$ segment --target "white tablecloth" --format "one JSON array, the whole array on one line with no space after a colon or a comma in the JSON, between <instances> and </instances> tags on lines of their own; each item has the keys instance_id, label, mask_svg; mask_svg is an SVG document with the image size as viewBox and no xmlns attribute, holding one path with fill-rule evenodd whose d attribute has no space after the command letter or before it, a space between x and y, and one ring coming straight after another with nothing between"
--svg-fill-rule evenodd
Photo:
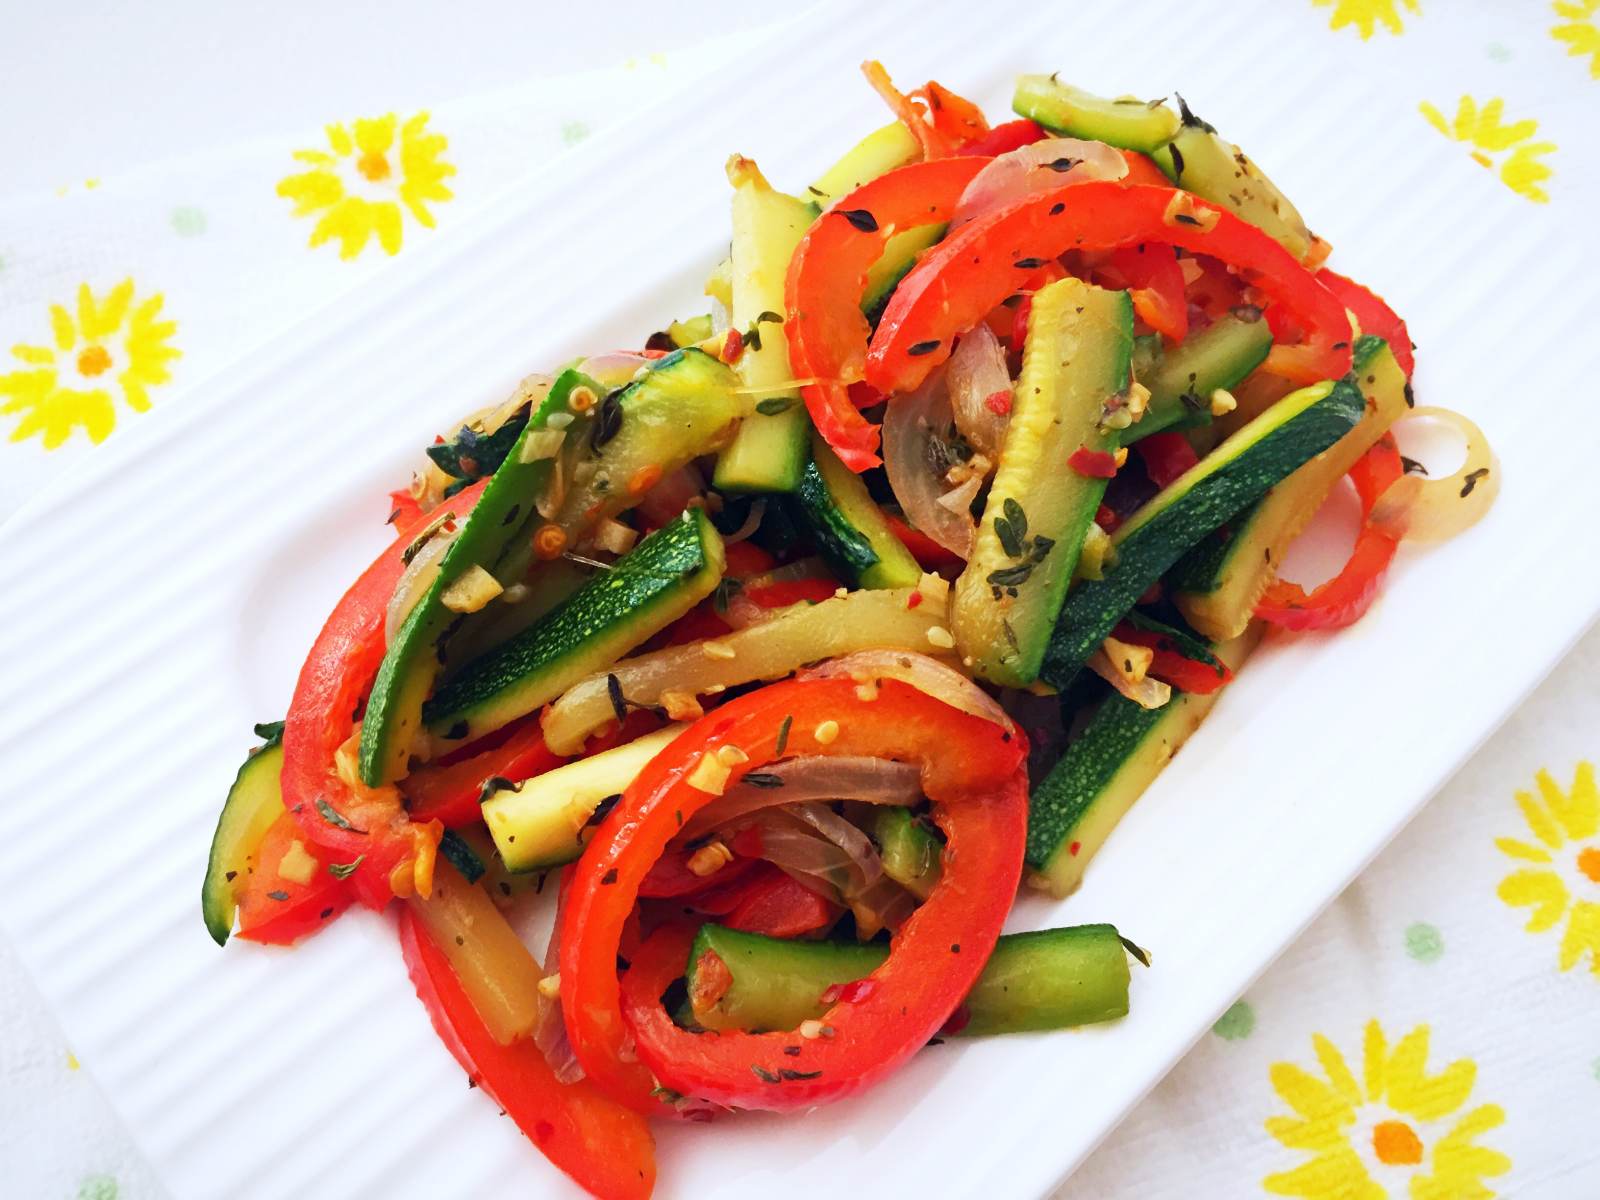
<instances>
[{"instance_id":1,"label":"white tablecloth","mask_svg":"<svg viewBox=\"0 0 1600 1200\"><path fill-rule=\"evenodd\" d=\"M380 271L407 247L470 220L479 206L573 144L696 78L761 34L758 18L636 8L603 23L581 8L549 15L490 3L459 7L444 38L420 4L326 10L285 21L277 8L221 10L189 0L162 8L42 7L10 15L0 59L0 339L0 447L0 514L152 407L183 403L183 390ZM1240 1196L1589 1197L1600 1195L1600 809L1591 759L1600 747L1600 633L1591 634L1415 822L1246 994L1062 1190L1062 1197ZM1600 0L1446 6L1441 0L1283 0L1306 8L1301 54L1345 54L1372 67L1453 78L1451 89L1419 96L1419 114L1527 199L1529 221L1553 205L1593 205L1595 116L1600 110ZM162 1193L4 943L0 943L0 1175L14 1196L144 1197ZM1579 380L1590 347L1572 347Z\"/></svg>"}]
</instances>

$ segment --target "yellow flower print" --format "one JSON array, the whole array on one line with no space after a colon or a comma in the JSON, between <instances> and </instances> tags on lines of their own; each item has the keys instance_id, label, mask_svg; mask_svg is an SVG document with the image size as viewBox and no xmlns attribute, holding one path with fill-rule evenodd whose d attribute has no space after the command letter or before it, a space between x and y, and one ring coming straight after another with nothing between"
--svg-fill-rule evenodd
<instances>
[{"instance_id":1,"label":"yellow flower print","mask_svg":"<svg viewBox=\"0 0 1600 1200\"><path fill-rule=\"evenodd\" d=\"M1382 1026L1374 1019L1365 1028L1359 1079L1337 1047L1321 1033L1311 1038L1320 1073L1286 1062L1274 1063L1269 1076L1276 1093L1295 1113L1268 1118L1265 1129L1286 1148L1311 1156L1293 1169L1265 1177L1262 1185L1269 1194L1317 1200L1384 1200L1388 1197L1408 1197L1412 1200L1486 1200L1496 1194L1483 1185L1483 1178L1507 1173L1512 1163L1503 1153L1476 1144L1475 1138L1505 1121L1499 1105L1480 1104L1462 1113L1475 1082L1476 1064L1470 1059L1456 1060L1434 1076L1426 1073L1430 1032L1427 1025L1417 1026L1390 1049Z\"/></svg>"},{"instance_id":2,"label":"yellow flower print","mask_svg":"<svg viewBox=\"0 0 1600 1200\"><path fill-rule=\"evenodd\" d=\"M1534 934L1551 930L1565 921L1558 957L1559 970L1568 971L1589 954L1591 970L1600 979L1600 835L1600 796L1593 763L1579 763L1570 790L1563 792L1548 771L1542 770L1536 776L1539 797L1520 790L1515 797L1534 841L1505 837L1495 839L1498 849L1522 865L1501 880L1496 893L1507 905L1532 908L1525 928Z\"/></svg>"},{"instance_id":3,"label":"yellow flower print","mask_svg":"<svg viewBox=\"0 0 1600 1200\"><path fill-rule=\"evenodd\" d=\"M1569 56L1590 56L1590 78L1600 79L1600 0L1557 0L1552 6L1557 15L1564 18L1564 22L1551 28L1549 36L1568 45Z\"/></svg>"},{"instance_id":4,"label":"yellow flower print","mask_svg":"<svg viewBox=\"0 0 1600 1200\"><path fill-rule=\"evenodd\" d=\"M93 442L102 442L115 428L117 411L112 394L118 391L129 409L142 413L150 408L149 389L170 380L168 364L182 353L169 343L177 328L175 321L161 319L164 296L137 297L133 281L129 278L97 298L87 283L78 288L75 314L62 305L51 305L52 344L16 344L10 353L23 367L0 376L0 414L22 414L9 439L14 442L40 435L47 451L63 445L75 428L82 428Z\"/></svg>"},{"instance_id":5,"label":"yellow flower print","mask_svg":"<svg viewBox=\"0 0 1600 1200\"><path fill-rule=\"evenodd\" d=\"M1337 31L1354 23L1364 41L1370 38L1379 22L1391 33L1398 35L1404 31L1400 11L1401 7L1412 13L1420 14L1419 0L1312 0L1313 7L1330 7L1334 9L1330 22L1330 29Z\"/></svg>"},{"instance_id":6,"label":"yellow flower print","mask_svg":"<svg viewBox=\"0 0 1600 1200\"><path fill-rule=\"evenodd\" d=\"M1454 121L1450 121L1431 103L1423 102L1419 107L1426 119L1445 136L1473 147L1471 158L1492 171L1497 165L1494 155L1511 152L1498 161L1498 174L1501 180L1515 192L1537 202L1548 202L1549 195L1537 185L1554 174L1553 169L1541 159L1557 149L1556 143L1530 141L1538 129L1537 122L1531 118L1503 125L1504 100L1493 98L1480 108L1472 96L1461 96Z\"/></svg>"},{"instance_id":7,"label":"yellow flower print","mask_svg":"<svg viewBox=\"0 0 1600 1200\"><path fill-rule=\"evenodd\" d=\"M442 182L457 169L440 158L449 145L444 135L426 130L430 114L420 111L401 124L394 112L379 118L358 118L349 127L334 123L326 128L329 150L298 150L293 156L311 169L282 179L276 193L293 201L296 218L321 213L308 241L312 248L339 238L341 258L352 259L359 255L374 235L384 251L393 256L402 245L403 206L420 225L431 229L436 223L428 203L448 201L454 195Z\"/></svg>"}]
</instances>

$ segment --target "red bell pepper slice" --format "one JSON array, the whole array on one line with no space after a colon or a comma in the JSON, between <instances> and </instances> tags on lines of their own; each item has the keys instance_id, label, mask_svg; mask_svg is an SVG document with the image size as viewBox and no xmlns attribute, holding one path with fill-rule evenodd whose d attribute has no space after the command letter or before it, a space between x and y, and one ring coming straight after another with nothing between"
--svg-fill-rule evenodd
<instances>
[{"instance_id":1,"label":"red bell pepper slice","mask_svg":"<svg viewBox=\"0 0 1600 1200\"><path fill-rule=\"evenodd\" d=\"M390 510L386 523L394 526L399 533L404 533L419 523L423 514L419 503L408 488L394 490L389 493Z\"/></svg>"},{"instance_id":2,"label":"red bell pepper slice","mask_svg":"<svg viewBox=\"0 0 1600 1200\"><path fill-rule=\"evenodd\" d=\"M925 534L908 524L902 517L885 511L884 516L892 532L925 570L936 570L942 567L963 567L965 561Z\"/></svg>"},{"instance_id":3,"label":"red bell pepper slice","mask_svg":"<svg viewBox=\"0 0 1600 1200\"><path fill-rule=\"evenodd\" d=\"M1182 432L1167 431L1142 438L1135 446L1140 455L1151 481L1159 488L1164 488L1198 463L1198 455Z\"/></svg>"},{"instance_id":4,"label":"red bell pepper slice","mask_svg":"<svg viewBox=\"0 0 1600 1200\"><path fill-rule=\"evenodd\" d=\"M1300 585L1280 579L1271 584L1255 608L1256 615L1279 627L1295 631L1342 628L1355 622L1370 608L1398 546L1399 536L1371 524L1371 514L1379 498L1403 473L1403 465L1392 436L1385 435L1348 472L1361 501L1363 524L1349 559L1337 575L1307 593Z\"/></svg>"},{"instance_id":5,"label":"red bell pepper slice","mask_svg":"<svg viewBox=\"0 0 1600 1200\"><path fill-rule=\"evenodd\" d=\"M843 914L843 908L769 863L760 863L757 868L736 881L711 889L695 897L687 906L700 913L721 918L720 923L732 929L780 938L794 938L828 928Z\"/></svg>"},{"instance_id":6,"label":"red bell pepper slice","mask_svg":"<svg viewBox=\"0 0 1600 1200\"><path fill-rule=\"evenodd\" d=\"M398 784L412 821L440 820L446 828L459 828L480 822L483 784L495 777L517 784L569 761L547 749L537 717L531 717L512 726L509 738L495 738L496 743L465 757L455 756L415 771Z\"/></svg>"},{"instance_id":7,"label":"red bell pepper slice","mask_svg":"<svg viewBox=\"0 0 1600 1200\"><path fill-rule=\"evenodd\" d=\"M313 932L342 912L355 897L347 882L327 871L328 859L313 846L307 846L299 827L287 812L268 829L254 855L255 865L239 899L239 937L267 944L288 945ZM309 882L298 883L279 875L278 868L296 840L317 863Z\"/></svg>"},{"instance_id":8,"label":"red bell pepper slice","mask_svg":"<svg viewBox=\"0 0 1600 1200\"><path fill-rule=\"evenodd\" d=\"M1154 656L1147 672L1151 676L1167 683L1181 692L1202 695L1217 691L1233 679L1233 671L1219 661L1214 664L1188 657L1169 639L1155 630L1139 629L1125 623L1117 626L1113 636L1126 643L1153 649Z\"/></svg>"},{"instance_id":9,"label":"red bell pepper slice","mask_svg":"<svg viewBox=\"0 0 1600 1200\"><path fill-rule=\"evenodd\" d=\"M725 575L739 579L743 579L772 570L777 564L777 560L769 553L748 539L725 545Z\"/></svg>"},{"instance_id":10,"label":"red bell pepper slice","mask_svg":"<svg viewBox=\"0 0 1600 1200\"><path fill-rule=\"evenodd\" d=\"M870 60L862 64L863 74L900 120L919 142L926 160L934 160L958 153L963 145L987 133L989 128L983 113L975 104L933 81L905 95L898 91L881 62Z\"/></svg>"},{"instance_id":11,"label":"red bell pepper slice","mask_svg":"<svg viewBox=\"0 0 1600 1200\"><path fill-rule=\"evenodd\" d=\"M808 1107L862 1090L889 1072L931 1037L971 986L998 937L1020 875L1026 823L1025 737L995 723L961 712L899 681L883 681L874 700L863 699L850 679L811 679L778 683L734 699L697 722L648 765L605 819L577 864L562 921L561 990L570 1041L588 1076L611 1095L646 1112L660 1107L650 1094L657 1080L683 1094L743 1108L783 1110ZM921 764L924 790L949 841L941 883L894 936L890 958L875 973L871 994L832 1008L825 1018L837 1036L807 1043L799 1057L784 1052L798 1040L792 1034L689 1036L672 1024L655 995L639 999L625 1023L616 960L623 925L634 906L640 884L685 820L715 798L690 783L696 764L727 746L728 784L778 757L780 739L789 753L882 756ZM623 1052L630 1024L637 1040L637 1062Z\"/></svg>"},{"instance_id":12,"label":"red bell pepper slice","mask_svg":"<svg viewBox=\"0 0 1600 1200\"><path fill-rule=\"evenodd\" d=\"M1382 337L1389 345L1406 378L1410 380L1414 367L1414 357L1412 343L1406 324L1383 299L1364 286L1327 268L1322 268L1316 278L1355 315L1363 333Z\"/></svg>"},{"instance_id":13,"label":"red bell pepper slice","mask_svg":"<svg viewBox=\"0 0 1600 1200\"><path fill-rule=\"evenodd\" d=\"M799 937L831 926L845 910L822 894L808 887L770 863L762 862L738 879L708 888L682 903L695 913L720 918L720 924L743 931L784 938Z\"/></svg>"},{"instance_id":14,"label":"red bell pepper slice","mask_svg":"<svg viewBox=\"0 0 1600 1200\"><path fill-rule=\"evenodd\" d=\"M1161 187L1171 187L1171 182L1162 170L1149 156L1137 151L1122 149L1121 153L1128 165L1128 173L1120 182L1126 185L1149 185Z\"/></svg>"},{"instance_id":15,"label":"red bell pepper slice","mask_svg":"<svg viewBox=\"0 0 1600 1200\"><path fill-rule=\"evenodd\" d=\"M969 223L929 250L895 290L871 341L865 368L866 382L888 395L913 390L952 352L955 338L978 323L1044 261L1073 249L1106 250L1148 242L1169 244L1215 257L1247 272L1256 287L1294 316L1310 337L1299 365L1325 379L1343 376L1350 364L1350 326L1343 304L1271 237L1228 212L1190 196L1186 201L1201 224L1168 223L1168 208L1181 193L1161 187L1092 180L1032 195Z\"/></svg>"},{"instance_id":16,"label":"red bell pepper slice","mask_svg":"<svg viewBox=\"0 0 1600 1200\"><path fill-rule=\"evenodd\" d=\"M376 558L343 596L318 635L301 670L284 726L283 800L308 841L347 861L362 860L350 879L361 901L379 909L394 895L390 877L396 866L425 852L418 840L428 838L427 826L409 822L397 788L358 788L341 779L335 764L337 751L352 735L357 717L386 651L384 628L386 609L406 565L402 558L411 538L404 533ZM481 480L439 505L429 516L448 511L464 520L488 482Z\"/></svg>"},{"instance_id":17,"label":"red bell pepper slice","mask_svg":"<svg viewBox=\"0 0 1600 1200\"><path fill-rule=\"evenodd\" d=\"M1128 289L1136 315L1157 332L1174 342L1180 342L1187 336L1189 327L1185 279L1172 246L1157 244L1142 244L1115 250L1106 266L1096 272L1110 287Z\"/></svg>"},{"instance_id":18,"label":"red bell pepper slice","mask_svg":"<svg viewBox=\"0 0 1600 1200\"><path fill-rule=\"evenodd\" d=\"M780 608L803 602L817 603L834 597L840 585L836 580L817 577L782 581L745 588L743 594L761 608Z\"/></svg>"},{"instance_id":19,"label":"red bell pepper slice","mask_svg":"<svg viewBox=\"0 0 1600 1200\"><path fill-rule=\"evenodd\" d=\"M955 152L959 155L997 156L1041 140L1046 136L1046 131L1034 121L1027 119L1016 119L993 127L985 134L963 145Z\"/></svg>"},{"instance_id":20,"label":"red bell pepper slice","mask_svg":"<svg viewBox=\"0 0 1600 1200\"><path fill-rule=\"evenodd\" d=\"M878 428L862 417L850 398L849 386L860 379L871 329L860 307L867 271L879 258L892 232L948 221L966 185L991 160L975 156L916 163L890 171L844 197L818 219L797 246L787 273L785 297L789 318L785 323L791 366L797 378L815 380L801 389L814 425L851 470L859 472L877 464Z\"/></svg>"},{"instance_id":21,"label":"red bell pepper slice","mask_svg":"<svg viewBox=\"0 0 1600 1200\"><path fill-rule=\"evenodd\" d=\"M844 912L843 908L780 871L764 874L751 882L741 901L726 914L722 923L732 929L779 938L794 938L830 928Z\"/></svg>"},{"instance_id":22,"label":"red bell pepper slice","mask_svg":"<svg viewBox=\"0 0 1600 1200\"><path fill-rule=\"evenodd\" d=\"M560 1084L539 1048L529 1039L502 1046L488 1031L446 959L408 905L400 913L400 942L409 975L437 1033L472 1082L506 1113L551 1163L591 1194L616 1200L643 1200L651 1194L655 1177L654 1142L647 1123L637 1113L611 1100L588 1082Z\"/></svg>"},{"instance_id":23,"label":"red bell pepper slice","mask_svg":"<svg viewBox=\"0 0 1600 1200\"><path fill-rule=\"evenodd\" d=\"M483 787L490 779L499 778L515 785L571 760L547 749L537 716L530 716L417 770L397 783L413 823L438 820L447 828L459 828L480 823ZM614 724L586 741L581 757L587 757L649 733L662 726L654 712L635 709L620 726Z\"/></svg>"}]
</instances>

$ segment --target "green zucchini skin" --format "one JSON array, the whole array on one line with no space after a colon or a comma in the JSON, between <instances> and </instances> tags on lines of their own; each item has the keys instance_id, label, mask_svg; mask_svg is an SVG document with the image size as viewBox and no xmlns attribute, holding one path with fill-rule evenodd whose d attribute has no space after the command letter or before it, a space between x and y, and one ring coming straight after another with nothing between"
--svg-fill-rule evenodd
<instances>
[{"instance_id":1,"label":"green zucchini skin","mask_svg":"<svg viewBox=\"0 0 1600 1200\"><path fill-rule=\"evenodd\" d=\"M1113 829L1211 711L1222 690L1203 695L1175 692L1167 704L1152 711L1114 692L1102 701L1087 725L1067 747L1059 761L1034 788L1030 797L1025 863L1034 881L1059 899L1078 889L1088 865ZM1257 623L1235 639L1211 646L1212 652L1227 668L1237 671L1259 641L1262 627Z\"/></svg>"},{"instance_id":2,"label":"green zucchini skin","mask_svg":"<svg viewBox=\"0 0 1600 1200\"><path fill-rule=\"evenodd\" d=\"M202 893L202 915L209 933L219 946L224 946L231 935L237 911L236 878L243 874L267 830L285 811L281 796L280 779L283 757L281 723L271 727L257 727L260 734L273 729L264 744L252 751L238 771L220 813L210 849Z\"/></svg>"},{"instance_id":3,"label":"green zucchini skin","mask_svg":"<svg viewBox=\"0 0 1600 1200\"><path fill-rule=\"evenodd\" d=\"M1151 500L1112 536L1118 559L1098 580L1081 580L1067 598L1046 651L1040 677L1057 688L1065 687L1123 615L1182 555L1292 472L1353 429L1365 411L1365 399L1349 379L1319 384L1290 394L1222 443L1197 465Z\"/></svg>"},{"instance_id":4,"label":"green zucchini skin","mask_svg":"<svg viewBox=\"0 0 1600 1200\"><path fill-rule=\"evenodd\" d=\"M952 1018L949 1034L967 1036L1062 1029L1117 1019L1127 1014L1130 977L1125 946L1114 926L1102 924L1002 935L974 988ZM864 978L887 958L889 948L881 943L783 940L706 924L695 938L686 968L690 998L695 998L707 954L721 960L732 980L713 1005L693 1009L693 1018L708 1029L791 1030L805 1020L818 1018L830 1007L820 999L826 988Z\"/></svg>"},{"instance_id":5,"label":"green zucchini skin","mask_svg":"<svg viewBox=\"0 0 1600 1200\"><path fill-rule=\"evenodd\" d=\"M1269 585L1290 544L1312 517L1336 482L1405 409L1405 377L1384 339L1366 334L1355 341L1351 375L1369 403L1368 413L1351 435L1277 485L1225 526L1207 536L1177 563L1166 579L1182 612L1199 631L1213 639L1231 637L1246 626L1257 601Z\"/></svg>"},{"instance_id":6,"label":"green zucchini skin","mask_svg":"<svg viewBox=\"0 0 1600 1200\"><path fill-rule=\"evenodd\" d=\"M423 717L434 736L452 743L474 739L538 708L576 681L603 668L653 635L711 593L721 578L725 562L723 541L703 510L696 508L648 536L609 570L599 574L551 612L517 636L465 666L424 705Z\"/></svg>"},{"instance_id":7,"label":"green zucchini skin","mask_svg":"<svg viewBox=\"0 0 1600 1200\"><path fill-rule=\"evenodd\" d=\"M1214 127L1195 116L1181 100L1182 125L1168 145L1155 149L1151 155L1176 186L1229 209L1273 238L1298 259L1305 260L1315 239L1300 213L1268 176L1238 147L1219 136Z\"/></svg>"},{"instance_id":8,"label":"green zucchini skin","mask_svg":"<svg viewBox=\"0 0 1600 1200\"><path fill-rule=\"evenodd\" d=\"M810 421L797 389L793 388L785 332L785 279L790 258L816 216L811 204L772 189L753 162L736 155L729 163L729 179L733 183L731 265L732 287L731 322L747 339L735 369L742 383L760 398L753 411L746 413L730 444L719 454L713 482L720 491L793 493L805 463Z\"/></svg>"},{"instance_id":9,"label":"green zucchini skin","mask_svg":"<svg viewBox=\"0 0 1600 1200\"><path fill-rule=\"evenodd\" d=\"M996 684L1020 688L1034 682L1108 481L1067 467L1076 450L1115 453L1122 431L1105 426L1110 408L1128 395L1133 337L1133 309L1128 292L1104 290L1071 277L1050 283L1033 295L1021 373L1013 389L1013 408L970 556L953 592L951 627L958 651L976 675Z\"/></svg>"},{"instance_id":10,"label":"green zucchini skin","mask_svg":"<svg viewBox=\"0 0 1600 1200\"><path fill-rule=\"evenodd\" d=\"M1160 103L1151 104L1136 100L1108 100L1059 81L1055 75L1024 74L1018 78L1013 100L1013 110L1020 116L1036 121L1054 134L1104 142L1113 146L1149 153L1170 142L1180 129L1179 115Z\"/></svg>"},{"instance_id":11,"label":"green zucchini skin","mask_svg":"<svg viewBox=\"0 0 1600 1200\"><path fill-rule=\"evenodd\" d=\"M813 537L819 552L837 574L858 588L894 588L915 586L923 575L920 566L894 533L859 477L848 470L820 437L813 434L811 452L794 496L794 510Z\"/></svg>"},{"instance_id":12,"label":"green zucchini skin","mask_svg":"<svg viewBox=\"0 0 1600 1200\"><path fill-rule=\"evenodd\" d=\"M440 560L438 576L401 624L379 667L362 720L359 765L362 781L376 787L405 775L424 700L440 673L440 647L460 618L443 603L447 588L476 565L491 570L508 544L527 525L536 497L551 475L553 457L524 462L520 456L528 438L547 429L550 416L565 411L573 389L593 382L573 368L558 376L493 475L459 533Z\"/></svg>"},{"instance_id":13,"label":"green zucchini skin","mask_svg":"<svg viewBox=\"0 0 1600 1200\"><path fill-rule=\"evenodd\" d=\"M1189 335L1182 343L1162 353L1156 363L1138 378L1151 392L1146 415L1124 432L1122 440L1125 445L1160 431L1210 423L1209 398L1215 390L1237 387L1266 357L1272 345L1272 333L1265 320L1246 321L1230 314Z\"/></svg>"},{"instance_id":14,"label":"green zucchini skin","mask_svg":"<svg viewBox=\"0 0 1600 1200\"><path fill-rule=\"evenodd\" d=\"M873 834L879 846L885 874L922 900L926 900L942 876L942 860L943 844L904 808L897 806L881 806L875 817Z\"/></svg>"},{"instance_id":15,"label":"green zucchini skin","mask_svg":"<svg viewBox=\"0 0 1600 1200\"><path fill-rule=\"evenodd\" d=\"M942 239L948 227L942 223L914 227L895 234L886 242L881 257L868 271L861 307L869 322L875 327L896 287L915 265L922 253Z\"/></svg>"}]
</instances>

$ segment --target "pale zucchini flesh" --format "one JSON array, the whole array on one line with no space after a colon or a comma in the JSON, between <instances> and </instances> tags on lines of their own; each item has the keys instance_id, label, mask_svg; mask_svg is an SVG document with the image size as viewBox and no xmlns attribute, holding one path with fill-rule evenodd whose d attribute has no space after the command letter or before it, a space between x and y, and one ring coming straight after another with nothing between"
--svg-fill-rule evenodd
<instances>
[{"instance_id":1,"label":"pale zucchini flesh","mask_svg":"<svg viewBox=\"0 0 1600 1200\"><path fill-rule=\"evenodd\" d=\"M792 504L802 522L809 528L821 554L841 577L863 588L902 588L914 586L923 575L920 565L895 534L861 478L847 468L819 434L810 435L809 459Z\"/></svg>"},{"instance_id":2,"label":"pale zucchini flesh","mask_svg":"<svg viewBox=\"0 0 1600 1200\"><path fill-rule=\"evenodd\" d=\"M1019 116L1033 120L1055 134L1099 141L1115 146L1148 153L1171 141L1180 128L1179 117L1160 98L1148 102L1129 97L1107 100L1060 81L1055 75L1028 74L1018 77L1012 107Z\"/></svg>"},{"instance_id":3,"label":"pale zucchini flesh","mask_svg":"<svg viewBox=\"0 0 1600 1200\"><path fill-rule=\"evenodd\" d=\"M1212 534L1174 568L1175 601L1185 618L1200 634L1215 641L1234 637L1246 627L1261 596L1273 581L1291 542L1301 533L1336 484L1406 410L1404 375L1388 346L1376 337L1363 337L1355 348L1353 375L1366 400L1366 412L1353 430L1271 489L1255 506L1235 520L1226 533Z\"/></svg>"},{"instance_id":4,"label":"pale zucchini flesh","mask_svg":"<svg viewBox=\"0 0 1600 1200\"><path fill-rule=\"evenodd\" d=\"M237 774L223 806L213 838L202 893L202 914L209 933L218 944L223 946L231 935L244 882L255 865L254 856L269 828L284 812L280 783L283 754L280 730L264 745L251 753Z\"/></svg>"},{"instance_id":5,"label":"pale zucchini flesh","mask_svg":"<svg viewBox=\"0 0 1600 1200\"><path fill-rule=\"evenodd\" d=\"M797 388L793 387L785 329L785 283L789 262L815 215L811 205L774 190L751 161L737 156L729 162L729 179L735 185L732 206L732 327L748 338L735 368L752 406L730 443L719 455L713 481L718 490L752 492L792 492L798 485L805 460L809 420Z\"/></svg>"},{"instance_id":6,"label":"pale zucchini flesh","mask_svg":"<svg viewBox=\"0 0 1600 1200\"><path fill-rule=\"evenodd\" d=\"M712 694L744 683L782 678L809 663L865 649L907 649L935 655L942 653L930 638L944 632L948 620L946 597L924 584L921 603L909 604L917 588L858 591L810 605L795 605L775 618L713 640L672 647L628 658L569 687L541 718L547 745L557 754L576 754L587 737L614 718L609 677L614 678L630 706L660 706L664 692L674 691L693 696Z\"/></svg>"},{"instance_id":7,"label":"pale zucchini flesh","mask_svg":"<svg viewBox=\"0 0 1600 1200\"><path fill-rule=\"evenodd\" d=\"M1177 186L1228 209L1274 238L1299 260L1307 258L1315 239L1300 213L1281 190L1237 146L1221 138L1212 126L1198 118L1184 106L1182 127L1171 140L1171 144L1156 151L1152 156Z\"/></svg>"},{"instance_id":8,"label":"pale zucchini flesh","mask_svg":"<svg viewBox=\"0 0 1600 1200\"><path fill-rule=\"evenodd\" d=\"M807 197L822 208L889 171L922 159L921 144L901 121L894 121L870 133L848 151L807 189Z\"/></svg>"},{"instance_id":9,"label":"pale zucchini flesh","mask_svg":"<svg viewBox=\"0 0 1600 1200\"><path fill-rule=\"evenodd\" d=\"M546 771L511 789L494 793L483 805L483 819L508 870L519 872L541 870L576 860L594 827L596 810L608 798L622 793L651 759L683 732L684 725L673 725L617 747Z\"/></svg>"},{"instance_id":10,"label":"pale zucchini flesh","mask_svg":"<svg viewBox=\"0 0 1600 1200\"><path fill-rule=\"evenodd\" d=\"M1103 425L1114 403L1128 394L1133 331L1132 307L1127 293L1106 291L1070 277L1050 284L1034 294L1021 374L1013 389L1013 408L969 562L956 584L951 624L958 651L974 673L994 683L1020 688L1034 680L1107 480L1075 471L1066 465L1078 449L1110 454L1120 445L1118 432Z\"/></svg>"},{"instance_id":11,"label":"pale zucchini flesh","mask_svg":"<svg viewBox=\"0 0 1600 1200\"><path fill-rule=\"evenodd\" d=\"M642 540L633 550L515 638L466 665L429 700L423 711L436 750L473 740L543 706L573 684L621 657L710 595L722 576L726 560L722 539L703 510L695 508Z\"/></svg>"},{"instance_id":12,"label":"pale zucchini flesh","mask_svg":"<svg viewBox=\"0 0 1600 1200\"><path fill-rule=\"evenodd\" d=\"M576 533L589 529L637 504L648 482L676 471L692 459L722 449L751 405L738 391L739 380L731 368L696 347L676 351L656 361L647 373L605 401L620 418L613 435L601 441L595 453L581 462L554 522L574 540Z\"/></svg>"},{"instance_id":13,"label":"pale zucchini flesh","mask_svg":"<svg viewBox=\"0 0 1600 1200\"><path fill-rule=\"evenodd\" d=\"M523 453L530 439L546 435L551 416L568 412L571 395L593 382L573 368L563 371L534 406L525 427L485 487L473 509L461 518L462 528L442 556L436 578L396 630L378 670L362 719L359 758L360 778L369 786L382 786L406 775L425 700L437 681L447 638L463 622L445 601L449 587L475 567L493 568L506 548L528 525L540 493L549 481L555 458L553 454L531 459ZM565 436L581 436L582 428L573 428Z\"/></svg>"},{"instance_id":14,"label":"pale zucchini flesh","mask_svg":"<svg viewBox=\"0 0 1600 1200\"><path fill-rule=\"evenodd\" d=\"M1096 580L1080 580L1069 594L1048 645L1040 677L1057 688L1066 686L1124 614L1188 551L1255 501L1266 491L1350 431L1365 412L1365 400L1352 382L1325 382L1293 392L1232 436L1138 509L1111 537L1117 558Z\"/></svg>"}]
</instances>

